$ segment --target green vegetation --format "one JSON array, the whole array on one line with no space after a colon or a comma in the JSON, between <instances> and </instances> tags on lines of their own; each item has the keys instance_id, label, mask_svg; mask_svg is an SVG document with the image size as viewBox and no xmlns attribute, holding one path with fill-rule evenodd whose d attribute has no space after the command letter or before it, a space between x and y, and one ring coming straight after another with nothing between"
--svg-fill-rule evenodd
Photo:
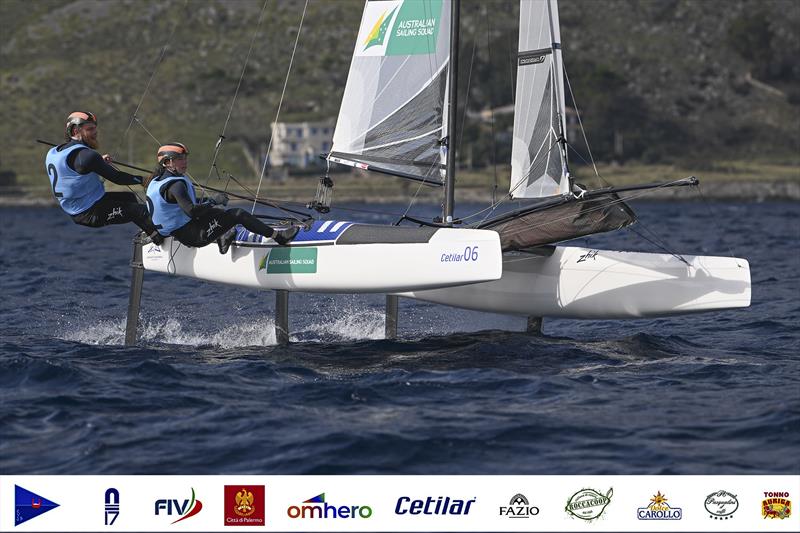
<instances>
[{"instance_id":1,"label":"green vegetation","mask_svg":"<svg viewBox=\"0 0 800 533\"><path fill-rule=\"evenodd\" d=\"M600 172L612 183L669 179L695 174L707 181L799 180L800 138L800 3L793 0L659 0L560 0L564 61ZM44 147L33 141L38 138L59 142L66 113L84 108L100 115L102 149L142 167L152 167L155 141L181 140L190 146L194 176L205 182L215 142L223 127L260 12L262 0L112 0L3 0L0 4L0 22L4 40L0 48L0 90L3 94L0 172L14 171L21 186L44 195L49 191L41 165ZM270 0L227 130L219 167L252 184L255 178L242 147L265 149L304 4L299 0ZM363 4L362 0L311 0L281 115L283 121L331 118L337 115ZM514 0L462 0L461 102L473 112L513 103L518 11ZM463 128L460 144L460 186L489 196L497 162L499 195L506 193L513 117L498 114L493 124L470 119ZM387 196L416 193L416 186L388 178L372 180L354 176L336 178L338 196L374 194ZM309 200L316 185L312 177L290 183L266 185L271 196ZM138 121L124 134L172 28L176 31L137 114ZM574 168L577 177L592 185L590 167ZM589 155L575 138L575 162ZM435 202L436 192L425 188L419 196Z\"/></svg>"}]
</instances>

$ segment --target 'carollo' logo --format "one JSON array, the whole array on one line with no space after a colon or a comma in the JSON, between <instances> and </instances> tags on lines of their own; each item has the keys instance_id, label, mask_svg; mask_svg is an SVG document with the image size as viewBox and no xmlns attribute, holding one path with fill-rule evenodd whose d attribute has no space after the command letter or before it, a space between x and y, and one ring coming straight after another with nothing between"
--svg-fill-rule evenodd
<instances>
[{"instance_id":1,"label":"'carollo' logo","mask_svg":"<svg viewBox=\"0 0 800 533\"><path fill-rule=\"evenodd\" d=\"M565 509L566 512L572 516L583 520L590 521L600 517L608 505L613 494L613 487L604 495L593 489L582 489L571 496L568 500Z\"/></svg>"},{"instance_id":2,"label":"'carollo' logo","mask_svg":"<svg viewBox=\"0 0 800 533\"><path fill-rule=\"evenodd\" d=\"M724 490L720 490L707 496L705 502L705 508L709 514L709 517L718 520L726 520L732 517L738 508L739 504L737 496Z\"/></svg>"}]
</instances>

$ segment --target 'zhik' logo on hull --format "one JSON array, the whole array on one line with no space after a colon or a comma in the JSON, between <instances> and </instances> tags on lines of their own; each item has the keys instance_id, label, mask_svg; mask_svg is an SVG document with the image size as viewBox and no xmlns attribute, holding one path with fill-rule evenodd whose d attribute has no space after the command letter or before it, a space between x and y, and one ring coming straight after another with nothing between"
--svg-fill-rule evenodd
<instances>
[{"instance_id":1,"label":"'zhik' logo on hull","mask_svg":"<svg viewBox=\"0 0 800 533\"><path fill-rule=\"evenodd\" d=\"M59 506L60 505L40 496L15 484L15 526L23 523L31 519L39 516Z\"/></svg>"},{"instance_id":2,"label":"'zhik' logo on hull","mask_svg":"<svg viewBox=\"0 0 800 533\"><path fill-rule=\"evenodd\" d=\"M201 501L196 499L193 487L191 490L191 499L185 499L181 502L176 499L160 499L155 501L155 515L159 516L165 514L169 516L177 515L181 517L172 522L172 524L176 523L196 515L202 510L203 506Z\"/></svg>"}]
</instances>

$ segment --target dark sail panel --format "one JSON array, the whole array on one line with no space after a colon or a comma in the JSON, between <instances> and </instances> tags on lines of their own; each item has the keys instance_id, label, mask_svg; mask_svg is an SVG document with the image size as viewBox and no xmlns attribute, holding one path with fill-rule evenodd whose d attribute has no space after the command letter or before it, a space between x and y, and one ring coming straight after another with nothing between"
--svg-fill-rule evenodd
<instances>
[{"instance_id":1,"label":"dark sail panel","mask_svg":"<svg viewBox=\"0 0 800 533\"><path fill-rule=\"evenodd\" d=\"M589 199L567 201L522 214L511 219L507 216L500 217L496 222L490 221L480 227L484 229L493 229L499 233L503 251L519 250L563 241L593 234L617 230L636 222L636 216L632 209L623 202L618 195L610 193Z\"/></svg>"}]
</instances>

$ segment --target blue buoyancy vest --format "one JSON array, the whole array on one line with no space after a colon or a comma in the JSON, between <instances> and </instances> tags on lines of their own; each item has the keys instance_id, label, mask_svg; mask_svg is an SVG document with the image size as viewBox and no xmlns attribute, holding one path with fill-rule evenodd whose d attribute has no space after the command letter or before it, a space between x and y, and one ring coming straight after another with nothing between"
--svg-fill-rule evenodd
<instances>
[{"instance_id":1,"label":"blue buoyancy vest","mask_svg":"<svg viewBox=\"0 0 800 533\"><path fill-rule=\"evenodd\" d=\"M81 149L89 149L84 144L76 144L60 151L55 147L48 151L45 162L46 170L50 180L52 189L63 210L70 215L75 215L86 211L105 195L105 191L99 175L93 171L86 174L81 174L68 166L67 159L71 152Z\"/></svg>"},{"instance_id":2,"label":"blue buoyancy vest","mask_svg":"<svg viewBox=\"0 0 800 533\"><path fill-rule=\"evenodd\" d=\"M188 223L192 219L181 208L177 203L168 202L165 198L167 188L176 181L184 181L192 202L197 203L194 189L190 181L185 176L164 174L160 177L153 179L147 187L147 202L153 222L161 235L168 236Z\"/></svg>"}]
</instances>

